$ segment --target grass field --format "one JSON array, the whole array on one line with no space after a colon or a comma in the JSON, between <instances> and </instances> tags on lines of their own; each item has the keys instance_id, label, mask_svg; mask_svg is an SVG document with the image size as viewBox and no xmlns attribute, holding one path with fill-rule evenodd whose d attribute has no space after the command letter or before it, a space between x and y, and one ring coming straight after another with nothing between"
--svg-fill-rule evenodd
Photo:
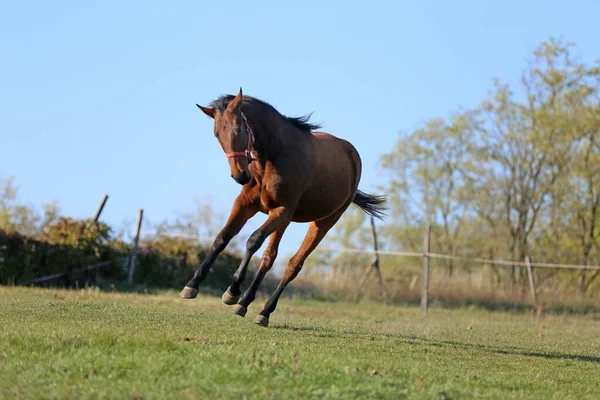
<instances>
[{"instance_id":1,"label":"grass field","mask_svg":"<svg viewBox=\"0 0 600 400\"><path fill-rule=\"evenodd\" d=\"M265 300L257 299L244 319L234 315L217 297L201 296L194 300L181 300L175 292L147 295L0 287L0 395L4 398L142 398L147 399L188 398L193 399L248 398L381 399L536 398L543 399L600 398L600 321L596 315L579 316L553 315L534 322L530 315L469 309L449 310L434 307L424 318L415 307L388 306L375 303L334 303L282 298L266 329L251 322Z\"/></svg>"}]
</instances>

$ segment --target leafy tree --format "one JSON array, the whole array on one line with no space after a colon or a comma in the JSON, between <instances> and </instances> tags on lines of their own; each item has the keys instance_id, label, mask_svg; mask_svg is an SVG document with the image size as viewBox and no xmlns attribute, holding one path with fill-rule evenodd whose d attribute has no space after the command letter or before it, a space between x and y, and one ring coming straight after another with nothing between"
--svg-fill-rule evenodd
<instances>
[{"instance_id":1,"label":"leafy tree","mask_svg":"<svg viewBox=\"0 0 600 400\"><path fill-rule=\"evenodd\" d=\"M452 116L449 122L442 119L435 119L426 123L424 127L405 137L399 139L393 152L383 155L382 162L384 169L390 173L389 192L394 194L391 198L392 202L400 205L401 213L410 218L409 225L433 224L440 227L440 233L434 236L437 250L455 256L460 250L461 241L459 239L463 222L470 211L473 200L470 195L473 189L475 169L473 150L474 135L477 124L474 113L464 112ZM454 267L453 260L448 260L446 264L448 275L452 275Z\"/></svg>"},{"instance_id":2,"label":"leafy tree","mask_svg":"<svg viewBox=\"0 0 600 400\"><path fill-rule=\"evenodd\" d=\"M514 87L495 79L492 90L478 107L453 113L447 118L433 118L413 132L398 138L394 150L382 156L381 164L390 177L386 189L392 211L380 235L388 249L417 251L421 249L423 226L432 224L432 250L451 255L486 257L522 261L527 256L534 260L561 263L600 264L600 68L598 63L590 65L573 58L573 44L552 38L539 44L522 74L520 84ZM542 280L553 279L559 274L563 282L576 282L581 292L589 292L600 273L583 271L539 271ZM343 228L362 229L350 224L348 218L333 234L331 241L345 247L355 247L359 244L348 241L349 233ZM512 283L527 278L520 268L511 268L506 274L494 266L493 270L497 280L509 278ZM447 276L453 275L456 268L467 268L464 263L444 261Z\"/></svg>"},{"instance_id":3,"label":"leafy tree","mask_svg":"<svg viewBox=\"0 0 600 400\"><path fill-rule=\"evenodd\" d=\"M9 177L8 179L0 180L0 229L9 232L16 232L30 236L40 236L48 226L56 221L60 212L57 202L53 202L49 204L43 205L43 214L41 217L31 205L19 204L17 200L18 188L14 182L14 177Z\"/></svg>"}]
</instances>

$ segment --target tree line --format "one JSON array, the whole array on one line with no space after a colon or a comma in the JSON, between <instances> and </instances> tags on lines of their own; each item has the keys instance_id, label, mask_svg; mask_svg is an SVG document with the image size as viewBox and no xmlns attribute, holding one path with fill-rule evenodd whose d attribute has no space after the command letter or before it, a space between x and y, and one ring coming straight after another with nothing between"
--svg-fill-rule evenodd
<instances>
[{"instance_id":1,"label":"tree line","mask_svg":"<svg viewBox=\"0 0 600 400\"><path fill-rule=\"evenodd\" d=\"M389 181L381 190L389 197L390 213L380 231L383 247L389 250L419 251L425 225L432 225L432 251L444 254L521 261L527 256L533 261L590 265L600 265L600 63L584 63L575 56L575 44L552 38L537 46L521 75L519 85L512 86L496 78L492 89L477 107L456 111L445 117L430 119L413 132L399 137L392 151L382 155L380 161ZM350 210L326 241L331 245L371 248L368 226L358 212ZM311 261L313 268L324 265L345 269L345 274L358 274L367 263L364 257L360 262L352 255L322 253ZM583 292L589 291L596 281L599 272L580 271L560 275ZM496 272L499 279L514 283L526 279L525 272L516 267ZM451 277L465 265L449 259L443 263L446 276ZM387 265L410 263L407 259L385 258ZM548 278L556 272L547 272Z\"/></svg>"}]
</instances>

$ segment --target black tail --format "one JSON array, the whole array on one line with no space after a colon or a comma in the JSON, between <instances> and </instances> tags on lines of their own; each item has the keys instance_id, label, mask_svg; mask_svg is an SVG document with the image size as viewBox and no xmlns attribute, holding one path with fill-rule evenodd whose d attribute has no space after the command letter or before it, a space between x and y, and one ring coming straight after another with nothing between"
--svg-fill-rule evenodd
<instances>
[{"instance_id":1,"label":"black tail","mask_svg":"<svg viewBox=\"0 0 600 400\"><path fill-rule=\"evenodd\" d=\"M386 201L385 196L378 196L367 194L359 190L358 189L354 198L353 203L360 208L366 213L381 220L387 215L383 212L387 209L384 205Z\"/></svg>"}]
</instances>

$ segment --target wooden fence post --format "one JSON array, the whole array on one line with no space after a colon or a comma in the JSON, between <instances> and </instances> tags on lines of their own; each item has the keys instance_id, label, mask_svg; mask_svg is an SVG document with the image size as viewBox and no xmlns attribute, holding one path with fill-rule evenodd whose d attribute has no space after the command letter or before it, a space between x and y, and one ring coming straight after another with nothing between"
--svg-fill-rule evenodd
<instances>
[{"instance_id":1,"label":"wooden fence post","mask_svg":"<svg viewBox=\"0 0 600 400\"><path fill-rule=\"evenodd\" d=\"M427 312L428 307L429 287L429 265L430 257L429 259L430 245L430 238L431 226L427 225L424 235L423 252L423 261L422 282L421 305L421 312L425 315Z\"/></svg>"},{"instance_id":2,"label":"wooden fence post","mask_svg":"<svg viewBox=\"0 0 600 400\"><path fill-rule=\"evenodd\" d=\"M108 197L108 195L104 195L103 199L99 207L96 212L94 219L95 224L97 222L98 222L100 216L107 201Z\"/></svg>"},{"instance_id":3,"label":"wooden fence post","mask_svg":"<svg viewBox=\"0 0 600 400\"><path fill-rule=\"evenodd\" d=\"M134 246L131 254L128 275L128 283L132 285L135 269L135 265L138 248L139 238L142 223L143 213L143 209L140 209L138 213L137 223L136 230L136 234L134 240Z\"/></svg>"},{"instance_id":4,"label":"wooden fence post","mask_svg":"<svg viewBox=\"0 0 600 400\"><path fill-rule=\"evenodd\" d=\"M532 302L534 307L537 308L537 300L535 282L535 278L533 273L533 269L530 263L530 259L529 256L525 256L525 261L527 265L527 269L528 273L530 290Z\"/></svg>"},{"instance_id":5,"label":"wooden fence post","mask_svg":"<svg viewBox=\"0 0 600 400\"><path fill-rule=\"evenodd\" d=\"M382 275L380 269L379 257L378 246L377 236L375 226L374 218L375 217L371 216L371 223L373 238L374 248L375 254L375 258L373 262L373 266L376 270L378 281L380 296L386 298L387 296L383 282Z\"/></svg>"},{"instance_id":6,"label":"wooden fence post","mask_svg":"<svg viewBox=\"0 0 600 400\"><path fill-rule=\"evenodd\" d=\"M94 223L97 224L104 207L108 199L108 195L106 194L105 194L98 208L94 217ZM99 268L96 268L94 272L94 276L95 286L99 286L100 277L100 273ZM86 277L89 277L90 274L88 270L86 273Z\"/></svg>"},{"instance_id":7,"label":"wooden fence post","mask_svg":"<svg viewBox=\"0 0 600 400\"><path fill-rule=\"evenodd\" d=\"M371 217L371 223L373 238L375 256L372 262L361 279L359 283L359 291L362 289L366 282L366 281L372 270L375 270L377 275L379 291L382 298L387 298L387 294L383 282L382 275L380 270L379 257L378 243L375 225L374 219L375 218ZM358 292L357 292L355 297L358 296Z\"/></svg>"}]
</instances>

